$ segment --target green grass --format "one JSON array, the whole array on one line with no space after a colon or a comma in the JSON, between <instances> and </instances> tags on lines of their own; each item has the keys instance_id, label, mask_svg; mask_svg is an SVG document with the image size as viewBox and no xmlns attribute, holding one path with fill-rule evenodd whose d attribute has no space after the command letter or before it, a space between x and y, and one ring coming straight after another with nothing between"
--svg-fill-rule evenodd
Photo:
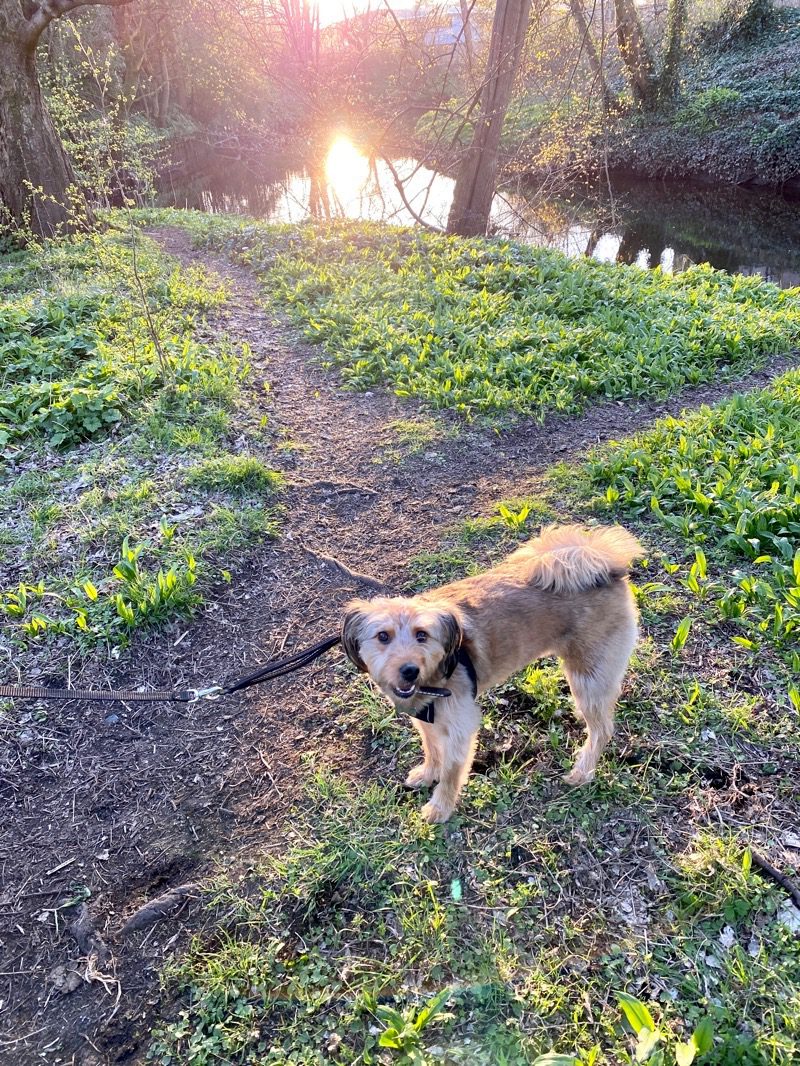
<instances>
[{"instance_id":1,"label":"green grass","mask_svg":"<svg viewBox=\"0 0 800 1066\"><path fill-rule=\"evenodd\" d=\"M395 463L424 454L426 458L439 458L448 441L454 439L457 434L457 427L448 426L440 419L420 415L414 418L395 420L387 424L385 437L381 443L381 450L375 459L375 463Z\"/></svg>"},{"instance_id":2,"label":"green grass","mask_svg":"<svg viewBox=\"0 0 800 1066\"><path fill-rule=\"evenodd\" d=\"M790 652L797 649L800 625L800 371L791 371L763 391L737 396L720 405L662 421L637 437L602 448L587 468L591 485L603 491L599 504L620 514L653 515L680 542L700 548L685 583L699 601L707 603L737 642L753 649L766 642ZM800 658L794 654L795 669L800 671Z\"/></svg>"},{"instance_id":3,"label":"green grass","mask_svg":"<svg viewBox=\"0 0 800 1066\"><path fill-rule=\"evenodd\" d=\"M752 277L732 276L700 265L676 276L587 260L571 260L556 252L494 240L464 240L376 225L272 226L258 223L206 220L182 217L200 241L221 247L249 263L310 339L323 345L326 363L340 367L343 381L359 390L386 383L400 396L415 398L434 408L453 408L465 414L510 412L540 417L547 411L574 411L602 399L666 395L686 385L743 373L800 340L800 296Z\"/></svg>"},{"instance_id":4,"label":"green grass","mask_svg":"<svg viewBox=\"0 0 800 1066\"><path fill-rule=\"evenodd\" d=\"M629 772L582 795L564 797L540 776L511 762L470 781L463 811L448 834L429 829L417 816L418 803L384 782L356 787L333 775L318 771L293 819L294 832L285 857L216 883L216 906L226 925L209 940L199 938L167 976L169 987L184 993L176 1016L155 1031L150 1059L165 1064L369 1062L434 1063L446 1049L448 1063L522 1064L552 1048L604 1064L632 1061L634 1042L611 991L626 989L648 1003L667 1044L686 1038L703 1017L711 1018L717 1043L706 1064L791 1062L800 1045L797 987L800 959L797 941L777 917L779 895L746 866L744 848L732 835L700 830L679 845L668 822L666 804L652 793L662 782L678 793L676 775L646 768L641 788ZM390 1055L381 1049L390 1010L410 1020L442 993L449 1013L425 1027L412 1058L413 1041ZM628 824L646 825L650 844L646 864L625 864L628 881L610 872L621 859L615 840ZM638 908L643 922L631 921L631 908Z\"/></svg>"},{"instance_id":5,"label":"green grass","mask_svg":"<svg viewBox=\"0 0 800 1066\"><path fill-rule=\"evenodd\" d=\"M187 477L188 483L207 489L227 489L238 494L272 494L282 483L281 475L269 468L257 457L246 455L223 455L206 459L189 470Z\"/></svg>"},{"instance_id":6,"label":"green grass","mask_svg":"<svg viewBox=\"0 0 800 1066\"><path fill-rule=\"evenodd\" d=\"M676 1051L707 1018L714 1046L695 1059L705 1066L789 1066L800 1054L800 945L788 925L786 894L755 871L750 844L779 861L781 835L796 823L792 752L798 752L797 714L777 704L775 661L765 653L758 692L741 691L741 672L703 615L695 620L694 637L704 651L701 665L691 657L693 643L673 654L668 640L691 594L654 554L633 575L648 631L637 650L619 708L619 734L591 787L571 792L559 782L582 735L556 662L541 661L483 697L484 727L476 764L457 813L444 829L430 827L418 817L424 797L403 792L398 783L418 757L416 737L359 676L331 706L350 739L365 727L371 735L371 770L355 782L313 765L306 791L295 806L282 855L224 875L212 886L207 929L165 975L166 1016L154 1034L149 1057L161 1064L286 1063L525 1064L553 1050L571 1065L613 1066L634 1061L637 1040L617 999L625 992L641 1004L658 1037L650 1062L673 1066ZM496 511L474 538L471 524L448 533L441 552L447 567L458 544L463 564L474 570L529 532L498 524ZM782 814L767 827L762 820L765 807ZM505 506L518 515L521 500ZM443 1011L427 1019L432 1003Z\"/></svg>"},{"instance_id":7,"label":"green grass","mask_svg":"<svg viewBox=\"0 0 800 1066\"><path fill-rule=\"evenodd\" d=\"M653 703L628 696L621 708L623 734L637 737L641 719L647 722L649 742L623 758L613 754L596 784L581 792L565 792L553 778L566 764L578 731L569 721L563 684L553 666L544 663L493 694L488 702L482 771L471 777L459 813L444 832L419 819L419 797L401 793L392 777L355 785L327 771L315 771L294 813L284 856L218 879L211 892L218 930L199 938L165 976L172 1011L155 1031L149 1057L162 1064L420 1062L486 1063L528 1064L550 1049L604 1066L632 1061L635 1041L616 1003L616 991L626 991L647 1004L666 1049L687 1038L704 1017L713 1025L714 1048L698 1060L711 1066L791 1064L800 1050L800 947L783 919L784 895L755 872L747 850L748 827L708 828L690 809L714 795L710 781L738 734L723 734L725 719L706 702L702 718L676 716L682 683L678 670L651 661L647 648L635 664L634 687L652 693ZM384 1038L400 1017L411 1022L439 995L447 995L446 1011L390 1053ZM369 712L390 755L399 743L368 697ZM775 781L777 802L791 802L791 783ZM741 753L763 742L747 726ZM733 694L722 685L714 697L719 712Z\"/></svg>"},{"instance_id":8,"label":"green grass","mask_svg":"<svg viewBox=\"0 0 800 1066\"><path fill-rule=\"evenodd\" d=\"M204 318L227 300L226 288L214 274L179 264L126 222L113 222L104 232L44 243L41 247L0 257L0 449L9 461L0 471L0 615L5 633L21 643L52 634L69 636L83 646L100 641L124 644L133 628L191 611L201 601L203 585L217 574L212 559L234 543L241 545L277 531L277 513L271 500L281 481L265 462L263 434L252 429L243 390L248 374L246 346L237 352L223 335L210 341ZM244 437L250 455L228 455L234 440ZM259 496L259 516L240 502L247 493Z\"/></svg>"}]
</instances>

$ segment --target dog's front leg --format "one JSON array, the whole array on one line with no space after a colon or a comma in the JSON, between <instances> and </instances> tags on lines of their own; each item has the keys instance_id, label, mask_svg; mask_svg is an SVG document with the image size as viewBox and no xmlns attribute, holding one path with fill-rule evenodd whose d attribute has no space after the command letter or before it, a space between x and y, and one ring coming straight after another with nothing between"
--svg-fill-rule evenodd
<instances>
[{"instance_id":1,"label":"dog's front leg","mask_svg":"<svg viewBox=\"0 0 800 1066\"><path fill-rule=\"evenodd\" d=\"M441 775L440 764L440 756L435 741L435 725L411 718L412 724L420 735L423 749L423 762L414 767L409 773L405 781L405 787L412 788L429 787L439 780Z\"/></svg>"},{"instance_id":2,"label":"dog's front leg","mask_svg":"<svg viewBox=\"0 0 800 1066\"><path fill-rule=\"evenodd\" d=\"M453 708L450 701L441 701L443 709L440 713L438 702L435 722L430 727L430 738L438 757L438 784L429 801L422 809L421 814L429 823L442 823L448 820L456 806L460 792L469 774L473 759L477 735L481 721L480 709L471 698L468 702L457 702Z\"/></svg>"}]
</instances>

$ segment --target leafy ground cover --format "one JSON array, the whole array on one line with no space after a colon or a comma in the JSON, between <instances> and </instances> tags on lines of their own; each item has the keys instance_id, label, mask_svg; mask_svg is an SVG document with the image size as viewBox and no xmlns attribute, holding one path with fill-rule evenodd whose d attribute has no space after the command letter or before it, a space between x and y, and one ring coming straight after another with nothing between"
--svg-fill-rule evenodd
<instances>
[{"instance_id":1,"label":"leafy ground cover","mask_svg":"<svg viewBox=\"0 0 800 1066\"><path fill-rule=\"evenodd\" d=\"M232 251L257 271L270 295L283 302L311 340L324 344L326 362L340 366L344 381L362 390L384 382L400 396L414 397L435 408L453 408L465 414L510 412L541 416L548 410L573 411L599 399L664 395L689 384L731 376L793 346L800 336L800 299L795 291L783 291L754 277L733 276L700 266L673 277L654 271L567 258L560 253L497 241L465 241L384 226L350 225L284 227L196 217L192 222L198 239Z\"/></svg>"},{"instance_id":2,"label":"leafy ground cover","mask_svg":"<svg viewBox=\"0 0 800 1066\"><path fill-rule=\"evenodd\" d=\"M203 577L203 556L216 547L275 531L274 495L280 479L267 465L259 426L250 415L244 454L229 454L233 416L243 409L242 386L248 375L246 347L237 349L223 337L209 340L204 317L226 302L226 290L218 278L196 267L184 268L160 252L153 243L122 222L106 231L5 256L0 273L0 443L5 459L0 476L0 607L5 631L24 641L47 633L76 637L82 642L123 642L133 627L189 610L199 602L198 574Z\"/></svg>"},{"instance_id":3,"label":"leafy ground cover","mask_svg":"<svg viewBox=\"0 0 800 1066\"><path fill-rule=\"evenodd\" d=\"M745 648L731 654L685 584L686 568L655 549L633 576L645 629L619 709L620 735L595 784L569 792L558 781L580 736L559 669L551 660L538 663L484 698L484 735L462 805L448 827L433 830L419 820L420 799L397 786L417 755L404 723L359 679L351 684L352 728L370 723L374 774L369 785L320 768L316 756L305 794L293 812L287 847L280 857L221 872L210 893L211 927L165 977L175 1001L170 1017L155 1031L149 1058L162 1064L240 1062L588 1064L700 1062L716 1066L790 1064L800 1053L798 914L780 888L759 874L751 853L796 843L793 776L798 764L797 715L775 673L781 666L768 650L752 675ZM545 521L564 514L563 491L555 479L535 499L506 501L491 514L460 524L444 538L439 552L411 562L422 586L486 566ZM694 612L692 640L675 643L675 626L686 612Z\"/></svg>"},{"instance_id":4,"label":"leafy ground cover","mask_svg":"<svg viewBox=\"0 0 800 1066\"><path fill-rule=\"evenodd\" d=\"M762 25L746 25L724 18L698 35L688 50L682 73L681 93L675 109L659 117L621 119L613 129L610 140L611 164L646 176L714 178L731 183L755 179L778 186L797 178L800 168L798 133L800 129L800 76L797 69L800 52L800 16L793 9L774 9L761 5Z\"/></svg>"},{"instance_id":5,"label":"leafy ground cover","mask_svg":"<svg viewBox=\"0 0 800 1066\"><path fill-rule=\"evenodd\" d=\"M625 502L624 520L643 538L650 556L632 575L645 630L621 701L618 737L591 787L568 792L559 779L582 735L555 663L541 662L484 698L485 730L463 804L448 827L431 828L419 821L420 798L397 787L417 755L405 724L358 678L340 670L328 692L337 730L324 723L305 775L275 766L301 738L291 733L277 756L252 748L266 781L259 809L229 808L230 826L278 807L279 831L259 850L262 821L254 822L246 855L225 843L228 859L208 888L200 935L168 970L148 1057L163 1066L233 1063L487 1063L610 1066L622 1063L787 1066L800 1058L798 911L758 863L760 853L797 878L798 710L791 697L792 652L750 599L742 616L721 622L717 582L740 550L743 569L773 573L793 498L791 405L797 378L788 374L746 415L705 412L684 449L679 432L592 458L581 481L575 468L526 495L489 506L442 534L441 487L416 544L434 548L409 561L408 587L422 587L486 566L546 520L589 520ZM116 418L80 428L74 440L52 440L53 421L8 419L2 502L3 637L30 638L35 615L60 634L62 660L69 638L122 642L133 624L190 606L201 582L181 577L212 566L217 545L233 548L272 527L276 488L263 419L243 401L244 356L211 339L211 316L225 295L211 276L193 273L193 301L172 298L186 272L141 238L138 268L150 316L165 353L192 348L195 370L176 386L154 343L132 267L128 230L112 231L4 261L3 284L19 318L31 306L79 293L103 312L81 318L82 350L65 371L58 342L48 357L64 378L102 356L120 395ZM384 467L418 464L420 500L438 460L425 454L483 446L494 433L421 414L398 420L394 409L363 449L347 453L343 477L387 486ZM337 272L345 243L342 231L245 230L239 221L191 218L197 236L251 258L262 277L279 288L282 257L328 235ZM27 783L42 781L41 766L19 760L17 813L69 833L95 819L95 786L89 779L70 820L63 778L47 778L47 820ZM215 704L181 752L208 764L225 742L222 760L235 762L240 738L222 734ZM791 334L794 295L773 304L774 290L746 281L746 311ZM187 759L186 780L166 793L165 810L180 812L218 786ZM749 510L768 516L757 556L724 538ZM354 551L352 511L339 511L324 535ZM140 870L143 853L114 831L114 865ZM505 246L469 241L462 250L467 261L480 247L515 279ZM365 271L376 234L353 228L353 263ZM363 423L363 405L343 420L344 397L336 396L330 412L350 438ZM139 740L145 755L174 732L168 721ZM694 497L676 481L690 443ZM371 530L394 516L369 495ZM145 931L140 945L173 944L175 934ZM703 271L704 284L730 292L734 280ZM378 273L387 286L407 258L405 252ZM41 574L43 589L18 588L21 572ZM249 799L260 783L248 766L240 786ZM64 745L71 753L78 724L61 722ZM275 744L286 729L285 697L280 693ZM262 632L270 609L240 616ZM69 271L48 269L49 261L78 256ZM303 522L314 522L318 497L309 494ZM728 637L757 634L758 651ZM132 768L110 783L127 793ZM162 854L155 821L151 855ZM89 1009L75 998L72 1018Z\"/></svg>"},{"instance_id":6,"label":"leafy ground cover","mask_svg":"<svg viewBox=\"0 0 800 1066\"><path fill-rule=\"evenodd\" d=\"M161 1064L238 1062L351 1063L624 1063L789 1064L800 1054L798 915L781 889L761 874L752 853L765 851L790 869L796 843L797 708L792 700L790 634L777 634L773 610L756 660L747 641L768 616L750 594L742 612L713 585L737 551L776 576L774 589L784 589L796 473L792 473L794 377L789 374L770 391L696 416L697 424L670 423L591 460L581 481L575 468L542 487L536 498L511 500L454 528L434 550L410 560L410 582L420 588L482 568L545 520L590 518L593 508L627 504L627 519L652 550L633 578L645 631L619 708L619 738L594 784L574 793L558 780L581 734L555 663L541 662L484 698L484 739L459 812L445 829L431 829L418 819L419 801L396 786L416 755L403 723L358 679L337 714L354 705L352 727L371 726L371 783L325 769L316 753L281 856L222 871L211 892L209 928L164 978L169 1007L154 1034L149 1058ZM335 229L291 231L206 221L196 239L221 245L252 264L356 386L389 380L398 392L464 410L571 408L606 388L663 390L738 366L746 348L756 359L790 344L796 296L705 270L673 280L637 271L583 272L559 257L483 242L452 242L409 234ZM615 324L618 349L591 384L577 385L578 340L599 299ZM523 308L558 352L535 400L517 360L532 334L521 325ZM647 335L649 360L628 359L624 343L647 317L627 307L646 296L667 341ZM440 428L409 428L427 447L446 448ZM471 314L486 327L464 335L459 350L453 340ZM738 628L725 631L720 600ZM592 321L594 343L612 333ZM767 332L766 346L756 336L756 319Z\"/></svg>"},{"instance_id":7,"label":"leafy ground cover","mask_svg":"<svg viewBox=\"0 0 800 1066\"><path fill-rule=\"evenodd\" d=\"M738 396L717 406L663 420L644 433L603 450L588 467L590 482L605 492L599 502L618 513L639 515L650 513L678 539L698 547L687 587L739 644L756 651L764 641L783 649L793 666L795 677L800 676L800 655L797 651L800 628L800 419L800 371L791 371L765 390ZM793 686L793 698L800 710L800 690Z\"/></svg>"}]
</instances>

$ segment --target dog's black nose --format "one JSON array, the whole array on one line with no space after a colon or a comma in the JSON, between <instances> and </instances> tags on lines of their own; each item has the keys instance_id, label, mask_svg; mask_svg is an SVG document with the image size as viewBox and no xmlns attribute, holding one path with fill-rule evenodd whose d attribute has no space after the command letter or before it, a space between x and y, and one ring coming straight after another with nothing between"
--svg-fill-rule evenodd
<instances>
[{"instance_id":1,"label":"dog's black nose","mask_svg":"<svg viewBox=\"0 0 800 1066\"><path fill-rule=\"evenodd\" d=\"M403 680L410 683L416 681L420 673L419 667L411 663L407 663L400 667L399 672Z\"/></svg>"}]
</instances>

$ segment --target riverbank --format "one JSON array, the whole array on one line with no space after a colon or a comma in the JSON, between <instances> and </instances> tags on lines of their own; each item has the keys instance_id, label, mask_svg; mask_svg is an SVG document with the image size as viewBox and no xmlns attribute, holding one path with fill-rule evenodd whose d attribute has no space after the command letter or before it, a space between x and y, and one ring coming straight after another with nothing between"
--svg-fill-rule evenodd
<instances>
[{"instance_id":1,"label":"riverbank","mask_svg":"<svg viewBox=\"0 0 800 1066\"><path fill-rule=\"evenodd\" d=\"M608 174L625 179L691 181L712 186L742 185L800 195L800 10L783 8L768 12L758 27L724 21L694 30L686 45L675 104L660 111L638 112L632 108L627 86L618 73L612 79L612 98L606 113L598 100L568 86L558 85L552 98L533 89L513 102L506 117L501 148L506 175L555 190L580 181L591 187L608 181ZM457 173L460 154L473 136L471 123L427 113L417 124L415 154L450 174Z\"/></svg>"},{"instance_id":2,"label":"riverbank","mask_svg":"<svg viewBox=\"0 0 800 1066\"><path fill-rule=\"evenodd\" d=\"M754 39L745 34L729 38L720 29L716 37L690 49L682 70L680 95L673 110L661 116L645 116L611 122L607 159L611 168L646 178L688 178L709 183L769 187L800 195L800 12L787 8L775 11L770 24Z\"/></svg>"}]
</instances>

